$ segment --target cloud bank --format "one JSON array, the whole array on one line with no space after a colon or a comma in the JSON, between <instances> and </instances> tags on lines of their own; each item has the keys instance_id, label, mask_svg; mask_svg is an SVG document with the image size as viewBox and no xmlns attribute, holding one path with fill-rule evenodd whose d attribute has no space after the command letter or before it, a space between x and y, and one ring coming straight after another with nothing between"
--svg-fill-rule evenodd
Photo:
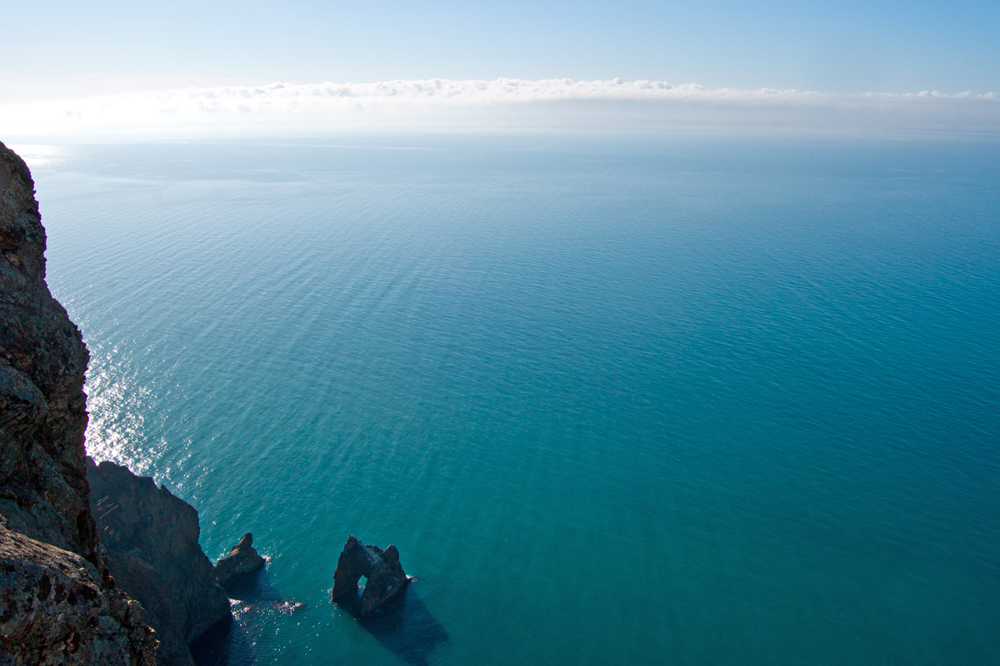
<instances>
[{"instance_id":1,"label":"cloud bank","mask_svg":"<svg viewBox=\"0 0 1000 666\"><path fill-rule=\"evenodd\" d=\"M274 84L256 87L191 88L89 97L73 100L0 105L0 135L10 140L91 141L322 135L348 131L409 130L568 130L830 134L946 133L970 136L1000 136L1000 95L995 93L946 95L928 91L912 94L828 94L787 90L708 89L694 84L672 85L657 81L596 81L499 79L494 81L429 80L364 83Z\"/></svg>"}]
</instances>

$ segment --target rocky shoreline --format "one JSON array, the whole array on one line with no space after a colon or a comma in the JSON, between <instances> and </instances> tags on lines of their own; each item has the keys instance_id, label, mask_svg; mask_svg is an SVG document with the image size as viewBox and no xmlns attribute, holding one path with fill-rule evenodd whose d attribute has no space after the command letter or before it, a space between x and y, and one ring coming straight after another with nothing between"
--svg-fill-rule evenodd
<instances>
[{"instance_id":1,"label":"rocky shoreline","mask_svg":"<svg viewBox=\"0 0 1000 666\"><path fill-rule=\"evenodd\" d=\"M119 666L195 666L191 646L226 631L233 621L230 599L253 599L266 561L255 549L249 532L214 566L198 545L200 530L197 510L148 477L139 477L125 467L108 462L96 463L85 455L84 438L88 418L83 387L89 356L80 332L48 290L45 280L45 238L29 169L17 155L0 143L0 514L0 666L95 664ZM339 558L331 599L360 620L371 619L403 597L411 580L401 569L397 548L368 546L350 536ZM293 600L263 600L285 615L305 607ZM357 584L362 575L369 581L361 593Z\"/></svg>"},{"instance_id":2,"label":"rocky shoreline","mask_svg":"<svg viewBox=\"0 0 1000 666\"><path fill-rule=\"evenodd\" d=\"M85 664L194 666L190 646L210 632L233 622L228 594L219 581L219 574L198 543L200 531L197 510L162 487L111 462L96 463L85 456L86 398L83 389L89 356L80 332L48 290L45 280L45 237L29 169L18 156L0 142L0 402L0 666L39 664ZM249 533L233 551L250 559L249 568L236 566L246 585L265 563L250 546ZM223 580L230 581L235 563L231 555L220 562Z\"/></svg>"},{"instance_id":3,"label":"rocky shoreline","mask_svg":"<svg viewBox=\"0 0 1000 666\"><path fill-rule=\"evenodd\" d=\"M113 576L90 509L90 487L87 481L84 442L87 414L83 384L89 356L78 328L70 321L64 308L51 296L45 281L45 235L34 194L34 184L25 162L0 143L0 397L0 569L0 664L130 664L150 666L156 662L157 636L144 620L143 608L120 589Z\"/></svg>"}]
</instances>

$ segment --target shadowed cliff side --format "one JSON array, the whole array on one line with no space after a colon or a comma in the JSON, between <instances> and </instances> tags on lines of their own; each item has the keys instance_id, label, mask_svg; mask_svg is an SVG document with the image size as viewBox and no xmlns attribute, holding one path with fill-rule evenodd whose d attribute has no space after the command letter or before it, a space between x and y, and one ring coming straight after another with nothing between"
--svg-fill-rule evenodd
<instances>
[{"instance_id":1,"label":"shadowed cliff side","mask_svg":"<svg viewBox=\"0 0 1000 666\"><path fill-rule=\"evenodd\" d=\"M20 158L0 142L0 523L0 664L155 664L155 633L141 621L141 608L118 589L108 567L89 507L89 487L86 480L84 439L87 417L83 386L88 354L80 333L59 303L52 298L45 281L45 239L29 170Z\"/></svg>"},{"instance_id":2,"label":"shadowed cliff side","mask_svg":"<svg viewBox=\"0 0 1000 666\"><path fill-rule=\"evenodd\" d=\"M122 589L145 607L147 621L156 631L161 643L157 656L158 666L190 666L194 664L189 646L217 624L231 622L232 616L227 595L216 579L215 569L198 544L200 530L197 512L191 505L170 493L164 486L158 488L151 477L138 477L125 467L106 462L97 465L87 458L87 477L91 490L91 503L101 541L107 550L110 570Z\"/></svg>"}]
</instances>

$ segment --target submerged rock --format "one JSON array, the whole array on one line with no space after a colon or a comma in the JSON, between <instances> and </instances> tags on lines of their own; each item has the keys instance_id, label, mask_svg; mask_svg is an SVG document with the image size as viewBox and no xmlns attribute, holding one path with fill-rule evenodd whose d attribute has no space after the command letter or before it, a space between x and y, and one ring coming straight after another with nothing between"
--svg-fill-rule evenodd
<instances>
[{"instance_id":1,"label":"submerged rock","mask_svg":"<svg viewBox=\"0 0 1000 666\"><path fill-rule=\"evenodd\" d=\"M217 582L212 565L198 543L200 531L197 510L148 477L137 477L125 467L106 462L96 465L88 458L87 477L91 487L91 508L96 520L101 541L108 551L110 571L124 592L144 605L147 622L155 629L161 642L157 657L159 666L191 666L194 662L188 647L217 624L231 621L232 616L227 595Z\"/></svg>"},{"instance_id":2,"label":"submerged rock","mask_svg":"<svg viewBox=\"0 0 1000 666\"><path fill-rule=\"evenodd\" d=\"M285 615L290 615L306 608L306 604L293 600L281 600L279 601L270 602L273 609L279 613Z\"/></svg>"},{"instance_id":3,"label":"submerged rock","mask_svg":"<svg viewBox=\"0 0 1000 666\"><path fill-rule=\"evenodd\" d=\"M227 555L219 560L215 566L216 575L220 584L231 594L240 592L254 586L258 575L265 568L266 560L253 547L252 533L247 532Z\"/></svg>"},{"instance_id":4,"label":"submerged rock","mask_svg":"<svg viewBox=\"0 0 1000 666\"><path fill-rule=\"evenodd\" d=\"M348 539L338 561L332 593L332 601L361 617L369 617L405 591L410 581L400 565L398 552L394 545L390 545L384 552L376 546L362 544L352 534ZM358 600L358 582L363 575L367 578L367 584Z\"/></svg>"}]
</instances>

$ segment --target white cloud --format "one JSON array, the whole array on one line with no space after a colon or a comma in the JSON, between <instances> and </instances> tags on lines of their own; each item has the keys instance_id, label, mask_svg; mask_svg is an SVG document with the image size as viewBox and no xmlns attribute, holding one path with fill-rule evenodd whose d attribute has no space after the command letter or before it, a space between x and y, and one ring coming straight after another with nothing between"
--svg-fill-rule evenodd
<instances>
[{"instance_id":1,"label":"white cloud","mask_svg":"<svg viewBox=\"0 0 1000 666\"><path fill-rule=\"evenodd\" d=\"M930 132L1000 134L1000 96L995 93L946 95L929 91L902 95L873 93L841 95L785 90L708 89L694 84L672 85L657 81L596 81L499 79L494 81L459 81L434 79L353 84L273 84L257 87L190 88L88 97L74 100L0 105L0 139L86 141L169 138L312 135L351 130L409 129L594 129L611 130L775 132L835 134L842 133Z\"/></svg>"}]
</instances>

